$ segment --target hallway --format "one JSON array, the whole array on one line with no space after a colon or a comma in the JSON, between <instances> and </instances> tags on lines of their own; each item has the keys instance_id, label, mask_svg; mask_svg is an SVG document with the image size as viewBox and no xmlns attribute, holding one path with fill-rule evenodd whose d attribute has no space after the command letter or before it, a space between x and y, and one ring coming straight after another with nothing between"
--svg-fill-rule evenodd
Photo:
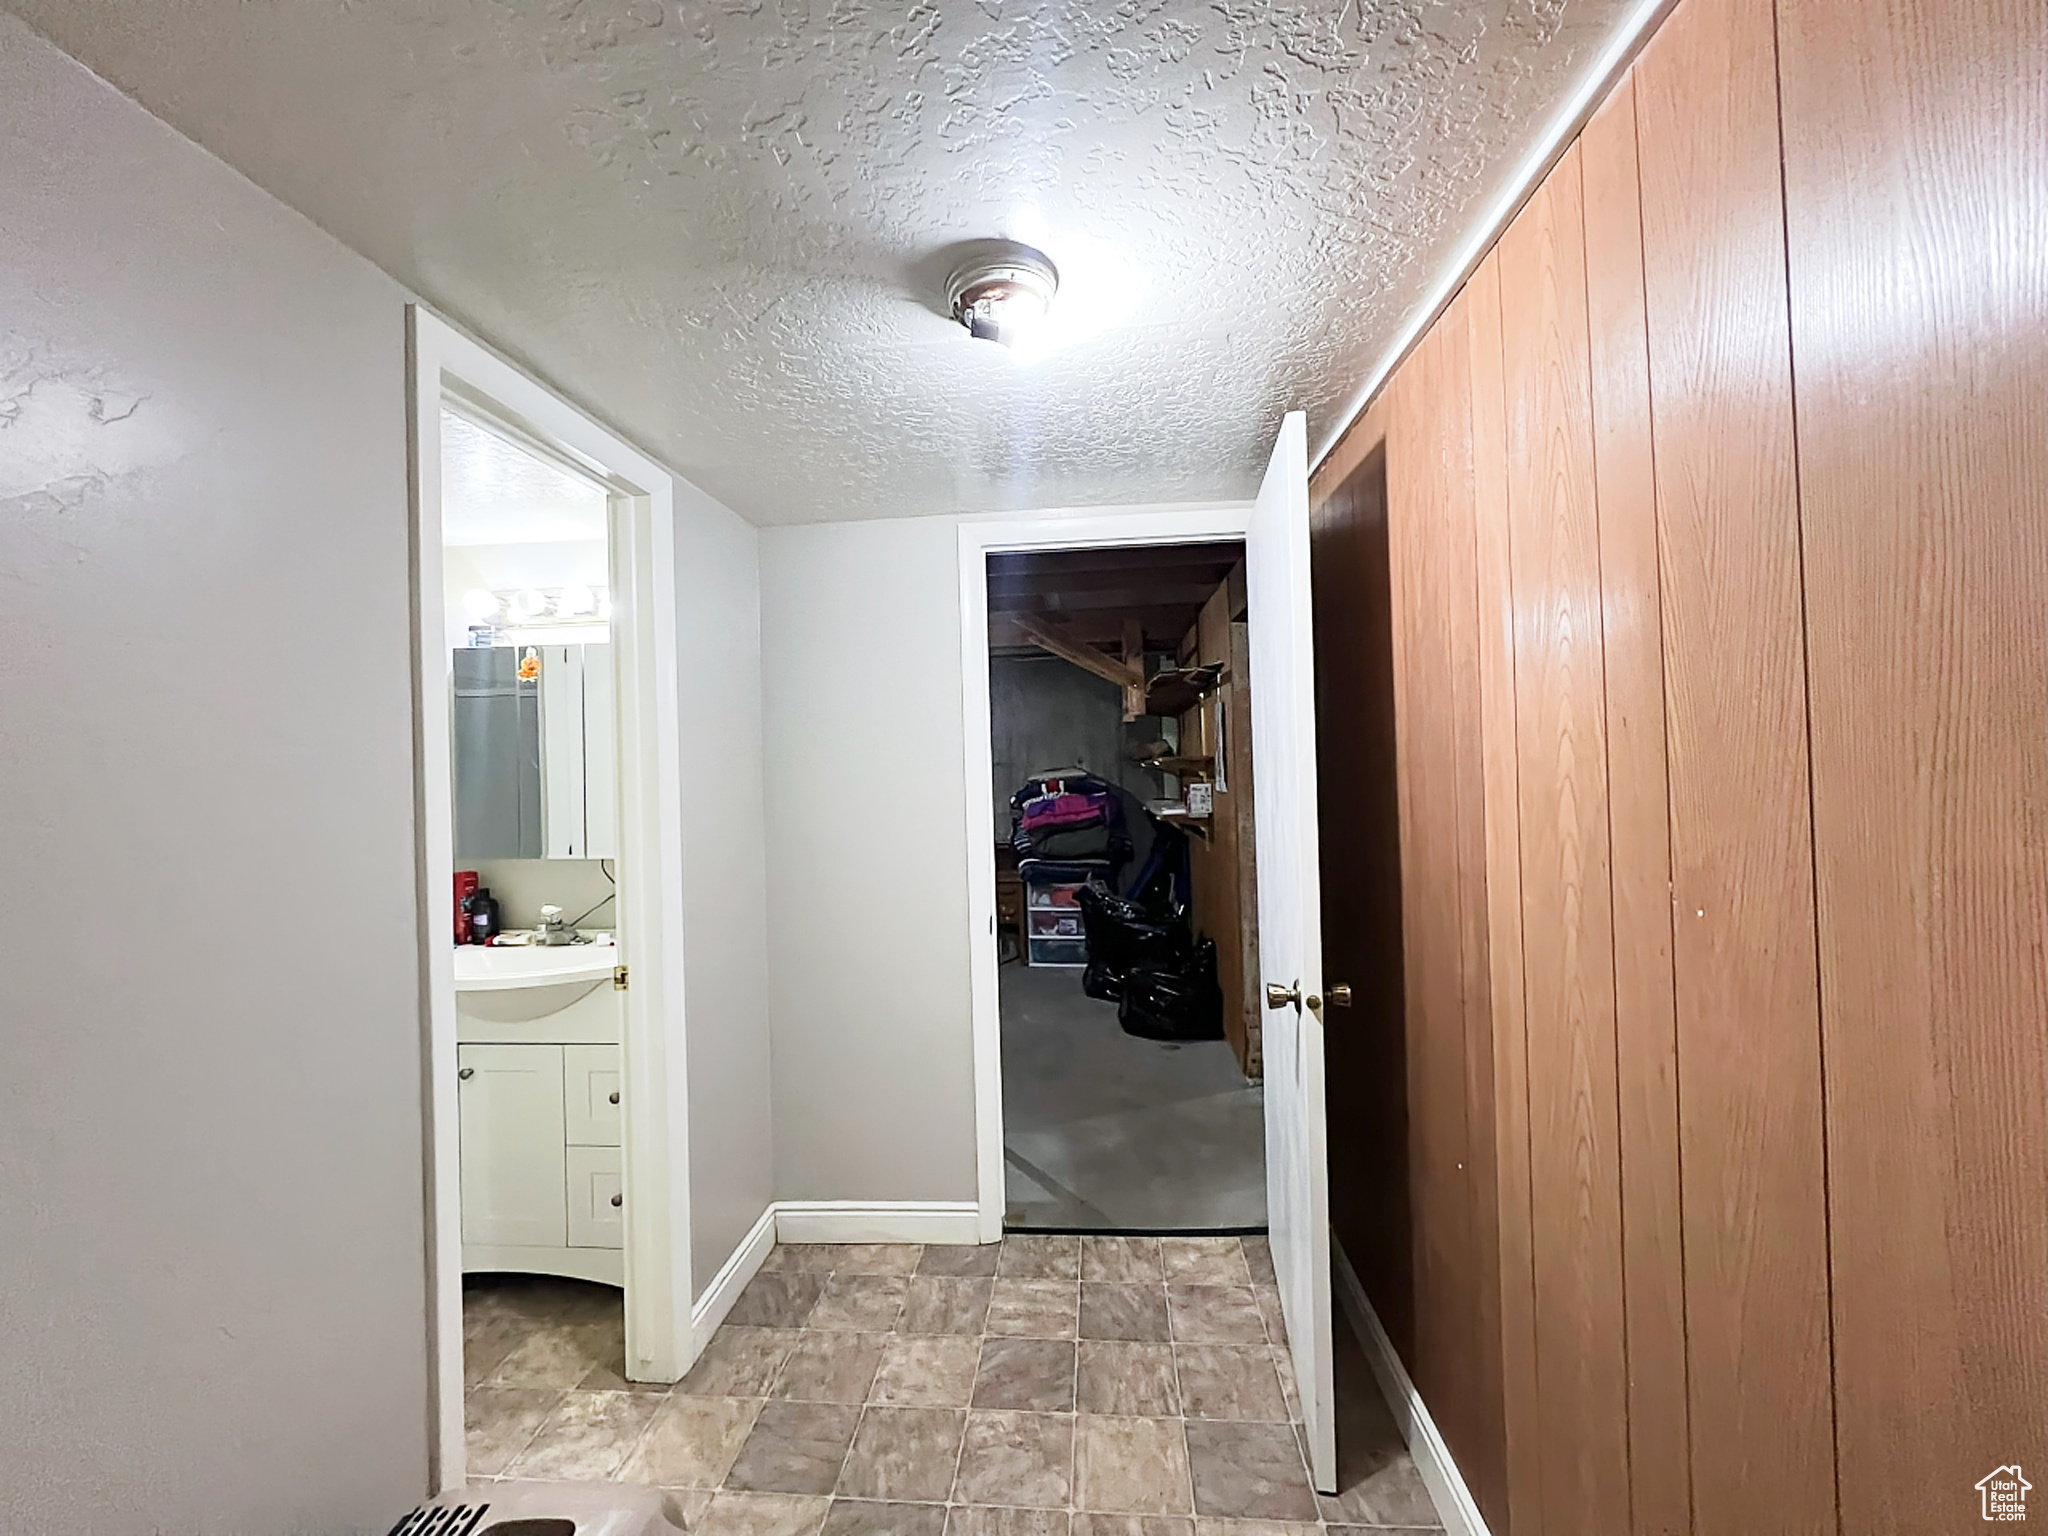
<instances>
[{"instance_id":1,"label":"hallway","mask_svg":"<svg viewBox=\"0 0 2048 1536\"><path fill-rule=\"evenodd\" d=\"M687 1378L672 1389L625 1384L617 1292L565 1280L500 1277L471 1285L465 1304L470 1456L478 1496L497 1479L611 1479L663 1487L671 1520L702 1536L1294 1536L1357 1531L1417 1535L1438 1530L1433 1506L1355 1343L1339 1333L1340 1495L1314 1495L1304 1468L1277 1294L1264 1239L1013 1237L983 1248L872 1244L778 1246Z\"/></svg>"}]
</instances>

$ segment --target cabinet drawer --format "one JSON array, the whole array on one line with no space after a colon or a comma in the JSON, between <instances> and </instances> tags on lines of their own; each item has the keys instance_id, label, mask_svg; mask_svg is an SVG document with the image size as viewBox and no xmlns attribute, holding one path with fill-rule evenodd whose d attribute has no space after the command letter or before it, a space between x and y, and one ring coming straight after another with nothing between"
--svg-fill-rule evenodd
<instances>
[{"instance_id":1,"label":"cabinet drawer","mask_svg":"<svg viewBox=\"0 0 2048 1536\"><path fill-rule=\"evenodd\" d=\"M469 1244L540 1246L561 1245L565 1232L563 1105L563 1052L560 1046L467 1044L457 1047L462 1238Z\"/></svg>"},{"instance_id":2,"label":"cabinet drawer","mask_svg":"<svg viewBox=\"0 0 2048 1536\"><path fill-rule=\"evenodd\" d=\"M571 1146L618 1147L621 1143L621 1064L619 1047L612 1045L570 1045L563 1047L566 1141Z\"/></svg>"},{"instance_id":3,"label":"cabinet drawer","mask_svg":"<svg viewBox=\"0 0 2048 1536\"><path fill-rule=\"evenodd\" d=\"M614 1147L568 1146L567 1163L569 1194L567 1223L569 1247L619 1249L623 1248L623 1212L621 1202L622 1188L620 1151Z\"/></svg>"}]
</instances>

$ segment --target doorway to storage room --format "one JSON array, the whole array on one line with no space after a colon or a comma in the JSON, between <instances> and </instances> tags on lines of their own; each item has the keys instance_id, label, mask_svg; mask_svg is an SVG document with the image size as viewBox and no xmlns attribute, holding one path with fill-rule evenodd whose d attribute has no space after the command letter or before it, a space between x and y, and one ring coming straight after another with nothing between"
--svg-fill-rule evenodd
<instances>
[{"instance_id":1,"label":"doorway to storage room","mask_svg":"<svg viewBox=\"0 0 2048 1536\"><path fill-rule=\"evenodd\" d=\"M1266 1208L1260 1042L1245 567L1241 540L988 554L987 582L1006 1228L1023 1231L1242 1232L1264 1229Z\"/></svg>"}]
</instances>

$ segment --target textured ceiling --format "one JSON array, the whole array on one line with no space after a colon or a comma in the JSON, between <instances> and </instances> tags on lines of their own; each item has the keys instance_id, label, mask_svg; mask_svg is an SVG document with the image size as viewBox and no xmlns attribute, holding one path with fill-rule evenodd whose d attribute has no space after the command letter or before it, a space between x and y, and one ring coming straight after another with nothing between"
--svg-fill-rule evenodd
<instances>
[{"instance_id":1,"label":"textured ceiling","mask_svg":"<svg viewBox=\"0 0 2048 1536\"><path fill-rule=\"evenodd\" d=\"M444 410L441 417L443 543L464 546L602 540L608 537L609 494L593 481L550 462L462 416Z\"/></svg>"},{"instance_id":2,"label":"textured ceiling","mask_svg":"<svg viewBox=\"0 0 2048 1536\"><path fill-rule=\"evenodd\" d=\"M910 0L331 0L0 0L90 67L757 522L1249 495L1282 411L1307 408L1313 439L1334 426L1367 373L1621 19L1627 0ZM1040 244L1063 270L1064 345L1029 363L968 337L941 315L950 249L992 235Z\"/></svg>"}]
</instances>

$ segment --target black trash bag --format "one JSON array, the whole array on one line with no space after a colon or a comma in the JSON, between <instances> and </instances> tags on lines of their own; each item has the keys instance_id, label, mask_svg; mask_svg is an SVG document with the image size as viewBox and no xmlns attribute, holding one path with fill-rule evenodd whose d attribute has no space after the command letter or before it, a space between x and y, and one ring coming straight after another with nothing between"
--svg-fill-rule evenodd
<instances>
[{"instance_id":1,"label":"black trash bag","mask_svg":"<svg viewBox=\"0 0 2048 1536\"><path fill-rule=\"evenodd\" d=\"M1082 985L1084 994L1090 998L1110 1002L1118 1002L1123 998L1125 975L1122 969L1091 960L1082 971Z\"/></svg>"},{"instance_id":2,"label":"black trash bag","mask_svg":"<svg viewBox=\"0 0 2048 1536\"><path fill-rule=\"evenodd\" d=\"M1224 1039L1221 992L1216 977L1216 952L1214 942L1206 939L1179 965L1135 964L1125 971L1118 1023L1126 1033L1143 1039L1180 1042Z\"/></svg>"},{"instance_id":3,"label":"black trash bag","mask_svg":"<svg viewBox=\"0 0 2048 1536\"><path fill-rule=\"evenodd\" d=\"M1118 974L1137 964L1172 967L1184 965L1191 959L1196 948L1184 914L1158 915L1135 903L1092 883L1077 892L1090 961Z\"/></svg>"}]
</instances>

